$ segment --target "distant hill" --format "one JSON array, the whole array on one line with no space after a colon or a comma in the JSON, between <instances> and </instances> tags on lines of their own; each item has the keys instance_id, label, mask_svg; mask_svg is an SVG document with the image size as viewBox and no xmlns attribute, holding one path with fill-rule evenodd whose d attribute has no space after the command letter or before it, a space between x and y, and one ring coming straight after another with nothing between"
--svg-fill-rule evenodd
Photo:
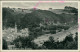
<instances>
[{"instance_id":1,"label":"distant hill","mask_svg":"<svg viewBox=\"0 0 80 52\"><path fill-rule=\"evenodd\" d=\"M57 14L72 14L70 15L78 14L78 9L70 6L65 6L64 9L55 9L49 8L49 12L50 11Z\"/></svg>"},{"instance_id":2,"label":"distant hill","mask_svg":"<svg viewBox=\"0 0 80 52\"><path fill-rule=\"evenodd\" d=\"M22 26L22 25L27 23L28 25L32 23L35 24L33 23L37 22L39 23L37 24L45 22L45 23L49 23L47 22L51 23L55 23L59 22L59 23L64 24L67 23L65 24L70 25L77 24L78 16L77 15L65 14L57 14L47 10L39 10L41 9L37 10L32 10L31 8L31 10L29 8L29 10L27 8L28 11L25 12L27 13L23 12L20 11L20 13L18 12L13 12L15 11L11 8L3 8L3 26L10 27L14 27L15 25L15 23L20 26ZM30 11L32 12L28 13L29 11L30 10ZM24 28L26 27L25 25ZM35 21L36 22L34 22L34 21Z\"/></svg>"}]
</instances>

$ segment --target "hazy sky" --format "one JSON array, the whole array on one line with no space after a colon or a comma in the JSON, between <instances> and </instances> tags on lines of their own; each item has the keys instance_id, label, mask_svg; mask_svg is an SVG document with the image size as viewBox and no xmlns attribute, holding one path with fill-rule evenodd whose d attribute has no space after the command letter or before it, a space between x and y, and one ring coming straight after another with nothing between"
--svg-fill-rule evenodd
<instances>
[{"instance_id":1,"label":"hazy sky","mask_svg":"<svg viewBox=\"0 0 80 52\"><path fill-rule=\"evenodd\" d=\"M60 2L41 2L41 3L38 3L38 2L4 2L2 4L3 7L11 7L11 8L32 8L36 6L37 8L46 10L50 8L53 8L53 9L63 9L65 6L72 6L72 7L78 8L78 3L77 2L64 2L64 3L60 3ZM38 4L38 5L37 4ZM36 5L37 5L37 6Z\"/></svg>"}]
</instances>

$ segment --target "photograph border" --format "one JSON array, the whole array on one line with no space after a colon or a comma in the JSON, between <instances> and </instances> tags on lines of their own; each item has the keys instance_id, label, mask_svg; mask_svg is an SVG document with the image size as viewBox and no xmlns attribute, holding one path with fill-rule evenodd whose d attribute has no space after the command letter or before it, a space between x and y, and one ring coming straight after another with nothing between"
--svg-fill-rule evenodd
<instances>
[{"instance_id":1,"label":"photograph border","mask_svg":"<svg viewBox=\"0 0 80 52\"><path fill-rule=\"evenodd\" d=\"M68 52L66 51L71 52L80 52L80 40L79 42L80 38L80 34L79 36L80 32L78 27L78 49L79 50L2 50L2 3L5 2L40 2L38 1L1 1L0 4L1 5L0 8L1 12L0 10L0 48L1 52L27 52L25 51L30 52ZM79 16L80 12L80 1L63 1L66 2L78 2L78 19L80 18L80 14ZM79 27L80 22L79 19L78 21L78 25Z\"/></svg>"}]
</instances>

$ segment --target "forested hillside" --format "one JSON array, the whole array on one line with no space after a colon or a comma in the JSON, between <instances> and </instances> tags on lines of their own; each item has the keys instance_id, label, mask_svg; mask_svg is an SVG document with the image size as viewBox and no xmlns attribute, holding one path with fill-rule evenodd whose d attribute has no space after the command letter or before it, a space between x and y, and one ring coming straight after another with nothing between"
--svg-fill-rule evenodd
<instances>
[{"instance_id":1,"label":"forested hillside","mask_svg":"<svg viewBox=\"0 0 80 52\"><path fill-rule=\"evenodd\" d=\"M46 24L48 22L57 23L58 22L62 24L66 24L65 23L69 25L70 24L71 25L75 23L76 25L77 23L77 18L78 20L77 16L78 17L77 15L63 14L56 14L50 11L44 10L32 10L32 12L30 13L24 13L26 14L22 13L16 12L18 13L14 12L11 8L3 8L3 27L14 27L16 22L17 26L19 26L21 28L25 28L29 26L34 24L35 26L36 24L39 25L39 23L43 22L43 20ZM26 25L26 23L27 23L27 24Z\"/></svg>"}]
</instances>

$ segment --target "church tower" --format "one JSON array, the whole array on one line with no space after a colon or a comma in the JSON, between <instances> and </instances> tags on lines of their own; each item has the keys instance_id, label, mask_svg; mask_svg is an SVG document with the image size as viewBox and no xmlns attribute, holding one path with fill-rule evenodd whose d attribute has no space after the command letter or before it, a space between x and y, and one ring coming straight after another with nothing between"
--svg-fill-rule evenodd
<instances>
[{"instance_id":1,"label":"church tower","mask_svg":"<svg viewBox=\"0 0 80 52\"><path fill-rule=\"evenodd\" d=\"M15 33L17 33L17 25L15 21Z\"/></svg>"}]
</instances>

